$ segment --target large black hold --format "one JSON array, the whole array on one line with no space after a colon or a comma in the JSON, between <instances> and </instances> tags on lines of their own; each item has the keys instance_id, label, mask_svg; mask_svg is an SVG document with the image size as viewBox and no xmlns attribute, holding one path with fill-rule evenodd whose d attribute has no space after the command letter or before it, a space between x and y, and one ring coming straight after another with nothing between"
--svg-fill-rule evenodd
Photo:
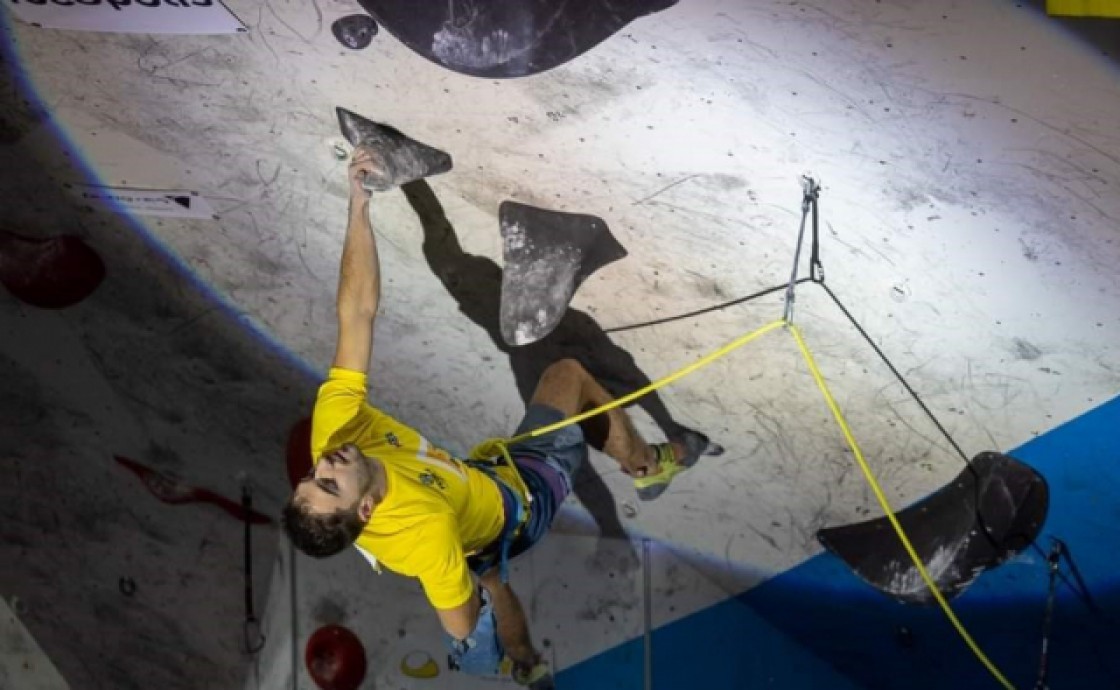
<instances>
[{"instance_id":1,"label":"large black hold","mask_svg":"<svg viewBox=\"0 0 1120 690\"><path fill-rule=\"evenodd\" d=\"M500 327L502 337L508 345L520 346L535 342L548 335L559 324L578 286L597 269L626 256L627 252L611 234L605 222L596 216L553 211L505 200L499 207L500 230L503 238L504 267L501 290Z\"/></svg>"},{"instance_id":2,"label":"large black hold","mask_svg":"<svg viewBox=\"0 0 1120 690\"><path fill-rule=\"evenodd\" d=\"M1048 512L1049 496L1046 480L1032 468L1009 456L994 452L983 452L952 482L923 500L895 514L939 591L948 599L960 594L983 572L1004 562L1031 544L1039 534ZM847 563L860 578L886 594L904 603L929 604L935 599L886 517L822 530L817 535L824 546Z\"/></svg>"},{"instance_id":3,"label":"large black hold","mask_svg":"<svg viewBox=\"0 0 1120 690\"><path fill-rule=\"evenodd\" d=\"M342 134L354 147L363 146L369 147L379 155L382 166L377 172L368 175L363 185L373 191L384 191L420 179L447 172L452 168L452 160L449 154L414 140L390 126L374 122L343 108L339 107L337 113Z\"/></svg>"},{"instance_id":4,"label":"large black hold","mask_svg":"<svg viewBox=\"0 0 1120 690\"><path fill-rule=\"evenodd\" d=\"M359 4L387 30L413 51L445 68L468 75L490 78L512 78L536 74L555 67L583 54L637 18L663 10L676 4L676 0L569 0L559 3L554 0L450 0L446 2L417 2L413 0L359 0Z\"/></svg>"}]
</instances>

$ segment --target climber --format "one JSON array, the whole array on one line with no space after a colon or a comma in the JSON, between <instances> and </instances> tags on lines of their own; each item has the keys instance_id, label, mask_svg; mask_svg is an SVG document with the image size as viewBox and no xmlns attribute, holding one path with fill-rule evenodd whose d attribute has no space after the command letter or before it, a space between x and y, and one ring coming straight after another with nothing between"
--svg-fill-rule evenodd
<instances>
[{"instance_id":1,"label":"climber","mask_svg":"<svg viewBox=\"0 0 1120 690\"><path fill-rule=\"evenodd\" d=\"M376 566L419 579L449 638L453 662L464 671L486 675L497 673L504 653L511 660L514 681L538 690L552 687L551 671L532 644L524 611L507 580L507 561L529 549L544 536L561 504L572 489L572 476L589 455L583 431L577 424L507 446L513 464L501 459L459 460L367 402L367 378L380 291L380 269L374 233L369 218L370 188L391 188L388 167L373 148L358 146L349 165L350 202L337 297L338 339L333 363L319 391L313 415L311 442L312 470L295 489L284 510L284 528L296 547L314 557L327 557L353 544ZM644 442L623 410L606 411L602 449L633 477L640 497L648 501L660 495L678 472L693 465L708 446L708 439L695 432L678 441L655 445ZM609 394L574 360L560 360L544 370L516 434L542 427L611 401Z\"/></svg>"}]
</instances>

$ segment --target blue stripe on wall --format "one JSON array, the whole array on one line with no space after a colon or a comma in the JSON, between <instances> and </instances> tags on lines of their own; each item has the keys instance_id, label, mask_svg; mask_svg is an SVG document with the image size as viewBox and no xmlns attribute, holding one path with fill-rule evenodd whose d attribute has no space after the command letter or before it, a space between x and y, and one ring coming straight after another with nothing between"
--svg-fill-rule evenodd
<instances>
[{"instance_id":1,"label":"blue stripe on wall","mask_svg":"<svg viewBox=\"0 0 1120 690\"><path fill-rule=\"evenodd\" d=\"M854 690L857 686L762 618L747 605L735 598L692 615L684 620L656 630L653 637L653 690L718 690L726 688L827 688L831 690ZM557 676L557 686L563 690L639 690L643 688L643 640L639 637L562 672Z\"/></svg>"},{"instance_id":2,"label":"blue stripe on wall","mask_svg":"<svg viewBox=\"0 0 1120 690\"><path fill-rule=\"evenodd\" d=\"M823 553L747 592L654 632L656 690L696 687L712 690L764 687L803 688L999 688L998 684L965 646L939 609L899 604L861 582L839 559ZM1048 479L1052 506L1038 546L1049 549L1049 535L1065 540L1099 610L1095 612L1065 584L1059 586L1051 637L1051 687L1065 689L1120 688L1120 449L1120 396L1009 453L1040 471ZM952 604L962 621L985 652L1018 688L1035 688L1048 580L1045 558L1029 551L983 576ZM628 690L642 687L642 641L638 638L562 672L557 678L560 688Z\"/></svg>"}]
</instances>

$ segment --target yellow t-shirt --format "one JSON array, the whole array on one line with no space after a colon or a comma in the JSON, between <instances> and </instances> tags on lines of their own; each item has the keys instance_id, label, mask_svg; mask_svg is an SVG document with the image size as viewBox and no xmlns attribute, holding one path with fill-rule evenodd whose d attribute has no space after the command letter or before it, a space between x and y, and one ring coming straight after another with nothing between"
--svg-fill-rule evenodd
<instances>
[{"instance_id":1,"label":"yellow t-shirt","mask_svg":"<svg viewBox=\"0 0 1120 690\"><path fill-rule=\"evenodd\" d=\"M463 605L472 595L473 585L465 556L488 545L499 536L503 523L503 507L499 488L489 476L465 464L423 438L418 432L368 404L366 374L333 367L319 390L312 421L311 448L313 462L318 462L323 453L346 443L354 443L364 455L379 459L387 471L387 490L383 501L376 508L355 544L394 572L419 578L429 600L435 608L448 609ZM499 475L509 482L510 467L497 467Z\"/></svg>"}]
</instances>

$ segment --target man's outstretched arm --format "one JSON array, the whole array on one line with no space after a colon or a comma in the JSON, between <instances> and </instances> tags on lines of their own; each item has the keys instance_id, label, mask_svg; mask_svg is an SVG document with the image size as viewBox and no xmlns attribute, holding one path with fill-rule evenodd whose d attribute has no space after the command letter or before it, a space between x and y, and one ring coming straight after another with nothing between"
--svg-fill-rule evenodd
<instances>
[{"instance_id":1,"label":"man's outstretched arm","mask_svg":"<svg viewBox=\"0 0 1120 690\"><path fill-rule=\"evenodd\" d=\"M333 366L367 373L372 352L373 325L379 303L380 285L379 261L374 234L369 218L370 193L361 186L364 175L375 171L376 162L368 149L359 146L353 153L348 175L350 192L349 215L341 262L337 302L339 329L338 341Z\"/></svg>"}]
</instances>

